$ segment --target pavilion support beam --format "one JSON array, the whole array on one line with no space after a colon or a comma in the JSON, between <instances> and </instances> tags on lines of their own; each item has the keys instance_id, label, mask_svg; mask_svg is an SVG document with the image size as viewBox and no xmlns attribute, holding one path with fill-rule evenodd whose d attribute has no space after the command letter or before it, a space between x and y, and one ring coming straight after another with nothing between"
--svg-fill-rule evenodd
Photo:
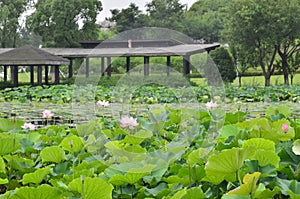
<instances>
[{"instance_id":1,"label":"pavilion support beam","mask_svg":"<svg viewBox=\"0 0 300 199\"><path fill-rule=\"evenodd\" d=\"M107 73L108 77L111 77L111 57L107 57Z\"/></svg>"},{"instance_id":2,"label":"pavilion support beam","mask_svg":"<svg viewBox=\"0 0 300 199\"><path fill-rule=\"evenodd\" d=\"M105 58L103 57L101 57L101 76L104 76L105 74Z\"/></svg>"},{"instance_id":3,"label":"pavilion support beam","mask_svg":"<svg viewBox=\"0 0 300 199\"><path fill-rule=\"evenodd\" d=\"M88 79L89 75L89 57L86 57L86 76Z\"/></svg>"},{"instance_id":4,"label":"pavilion support beam","mask_svg":"<svg viewBox=\"0 0 300 199\"><path fill-rule=\"evenodd\" d=\"M30 66L30 82L31 86L34 86L34 66Z\"/></svg>"},{"instance_id":5,"label":"pavilion support beam","mask_svg":"<svg viewBox=\"0 0 300 199\"><path fill-rule=\"evenodd\" d=\"M54 78L55 76L54 84L59 84L59 66L57 65L55 66L54 67Z\"/></svg>"},{"instance_id":6,"label":"pavilion support beam","mask_svg":"<svg viewBox=\"0 0 300 199\"><path fill-rule=\"evenodd\" d=\"M126 72L129 76L130 72L130 58L128 55L126 58Z\"/></svg>"},{"instance_id":7,"label":"pavilion support beam","mask_svg":"<svg viewBox=\"0 0 300 199\"><path fill-rule=\"evenodd\" d=\"M18 66L12 66L13 70L13 85L14 87L18 87Z\"/></svg>"},{"instance_id":8,"label":"pavilion support beam","mask_svg":"<svg viewBox=\"0 0 300 199\"><path fill-rule=\"evenodd\" d=\"M14 71L13 66L10 66L10 80L13 81L14 81L14 78L13 73L14 75L13 69Z\"/></svg>"},{"instance_id":9,"label":"pavilion support beam","mask_svg":"<svg viewBox=\"0 0 300 199\"><path fill-rule=\"evenodd\" d=\"M70 59L70 63L68 67L68 72L69 74L68 73L69 76L67 77L72 78L73 76L73 59Z\"/></svg>"},{"instance_id":10,"label":"pavilion support beam","mask_svg":"<svg viewBox=\"0 0 300 199\"><path fill-rule=\"evenodd\" d=\"M45 72L44 70L45 74L45 84L48 85L49 83L49 74L48 76L49 72L49 66L47 65L45 65Z\"/></svg>"},{"instance_id":11,"label":"pavilion support beam","mask_svg":"<svg viewBox=\"0 0 300 199\"><path fill-rule=\"evenodd\" d=\"M145 56L144 59L144 76L149 76L149 67L150 57L149 56Z\"/></svg>"},{"instance_id":12,"label":"pavilion support beam","mask_svg":"<svg viewBox=\"0 0 300 199\"><path fill-rule=\"evenodd\" d=\"M185 76L190 74L190 55L187 55L183 56L183 73Z\"/></svg>"},{"instance_id":13,"label":"pavilion support beam","mask_svg":"<svg viewBox=\"0 0 300 199\"><path fill-rule=\"evenodd\" d=\"M171 57L169 56L167 56L167 59L166 63L167 67L167 71L165 72L167 72L167 76L171 75L170 74L171 66Z\"/></svg>"},{"instance_id":14,"label":"pavilion support beam","mask_svg":"<svg viewBox=\"0 0 300 199\"><path fill-rule=\"evenodd\" d=\"M43 66L39 65L37 67L37 82L39 86L42 86L42 67Z\"/></svg>"},{"instance_id":15,"label":"pavilion support beam","mask_svg":"<svg viewBox=\"0 0 300 199\"><path fill-rule=\"evenodd\" d=\"M3 70L4 74L3 73L4 77L4 82L7 82L7 77L8 71L7 70L7 66L4 66L4 72Z\"/></svg>"}]
</instances>

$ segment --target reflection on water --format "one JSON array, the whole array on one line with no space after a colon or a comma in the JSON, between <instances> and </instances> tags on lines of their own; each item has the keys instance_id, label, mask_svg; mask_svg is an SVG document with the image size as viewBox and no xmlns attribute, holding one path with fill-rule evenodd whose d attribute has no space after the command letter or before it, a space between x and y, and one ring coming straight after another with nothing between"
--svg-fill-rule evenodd
<instances>
[{"instance_id":1,"label":"reflection on water","mask_svg":"<svg viewBox=\"0 0 300 199\"><path fill-rule=\"evenodd\" d=\"M146 104L129 104L112 103L110 107L101 109L92 103L68 104L62 104L40 103L35 102L29 103L11 103L5 102L0 104L0 118L14 118L28 122L32 122L38 126L41 126L45 124L45 119L42 118L42 114L43 110L48 109L52 111L55 114L52 120L46 122L49 124L58 125L66 124L71 127L77 124L81 124L98 117L113 117L117 119L120 117L120 114L128 114L132 113L140 115L150 110L163 108L164 104L154 104L150 105ZM299 103L286 102L274 103L267 103L262 102L258 103L235 103L223 104L222 106L226 112L235 112L239 110L245 112L249 112L246 117L248 118L252 118L264 116L266 109L271 106L276 106L284 104L291 108L294 117L299 118L300 116L300 108ZM186 107L204 110L204 104L170 104L166 105L173 108Z\"/></svg>"}]
</instances>

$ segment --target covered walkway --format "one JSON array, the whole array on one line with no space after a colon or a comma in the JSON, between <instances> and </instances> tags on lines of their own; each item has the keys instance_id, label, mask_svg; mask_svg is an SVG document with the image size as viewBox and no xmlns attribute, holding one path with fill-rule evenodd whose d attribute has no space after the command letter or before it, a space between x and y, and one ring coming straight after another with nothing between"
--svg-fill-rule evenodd
<instances>
[{"instance_id":1,"label":"covered walkway","mask_svg":"<svg viewBox=\"0 0 300 199\"><path fill-rule=\"evenodd\" d=\"M115 41L84 41L80 42L83 47L81 48L46 48L36 49L32 47L31 48L27 46L27 50L22 47L18 49L0 49L0 66L13 66L16 68L19 66L38 66L38 84L42 83L40 74L41 72L41 66L45 66L45 71L49 65L56 66L57 69L59 65L69 65L69 77L73 77L73 64L72 60L75 58L85 58L86 77L89 77L90 70L89 61L90 58L101 58L101 63L100 67L102 76L106 73L111 77L111 59L114 57L126 57L126 72L129 72L131 63L130 61L131 57L144 57L144 75L148 77L149 73L150 57L166 57L167 75L170 73L171 61L171 56L181 56L183 65L183 74L187 76L190 72L190 56L195 54L212 51L221 45L217 43L213 44L197 44L193 43L189 44L184 44L171 40L141 40ZM32 55L34 54L38 54L44 57L38 62L34 62ZM55 73L56 75L56 83L58 83L59 75L58 68ZM53 58L57 59L55 63L54 60L46 60L47 56ZM27 54L18 54L19 51L28 51ZM14 71L14 79L17 83L17 73ZM29 54L29 50L35 52ZM5 77L7 81L7 77L4 73ZM32 77L30 81L34 81Z\"/></svg>"}]
</instances>

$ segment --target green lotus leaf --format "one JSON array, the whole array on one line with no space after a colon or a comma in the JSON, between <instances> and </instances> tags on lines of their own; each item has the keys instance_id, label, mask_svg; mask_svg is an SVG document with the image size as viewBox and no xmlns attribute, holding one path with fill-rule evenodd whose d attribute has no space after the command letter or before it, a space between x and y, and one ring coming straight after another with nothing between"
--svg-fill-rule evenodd
<instances>
[{"instance_id":1,"label":"green lotus leaf","mask_svg":"<svg viewBox=\"0 0 300 199\"><path fill-rule=\"evenodd\" d=\"M241 122L245 120L245 116L248 114L245 112L238 111L234 113L226 113L225 122L225 124L235 124L239 122Z\"/></svg>"},{"instance_id":2,"label":"green lotus leaf","mask_svg":"<svg viewBox=\"0 0 300 199\"><path fill-rule=\"evenodd\" d=\"M4 179L0 178L0 185L7 184L9 182L7 178Z\"/></svg>"},{"instance_id":3,"label":"green lotus leaf","mask_svg":"<svg viewBox=\"0 0 300 199\"><path fill-rule=\"evenodd\" d=\"M246 148L250 146L254 146L257 149L266 150L275 151L275 143L269 140L262 138L254 138L244 141L242 148Z\"/></svg>"},{"instance_id":4,"label":"green lotus leaf","mask_svg":"<svg viewBox=\"0 0 300 199\"><path fill-rule=\"evenodd\" d=\"M1 172L5 173L6 171L5 166L6 168L6 165L2 157L0 157L0 173L3 173Z\"/></svg>"},{"instance_id":5,"label":"green lotus leaf","mask_svg":"<svg viewBox=\"0 0 300 199\"><path fill-rule=\"evenodd\" d=\"M180 199L184 198L184 197L186 194L187 193L186 188L183 189L175 193L170 199Z\"/></svg>"},{"instance_id":6,"label":"green lotus leaf","mask_svg":"<svg viewBox=\"0 0 300 199\"><path fill-rule=\"evenodd\" d=\"M21 129L21 127L24 123L23 121L15 120L8 119L4 118L0 118L0 132L6 132L10 131L14 129Z\"/></svg>"},{"instance_id":7,"label":"green lotus leaf","mask_svg":"<svg viewBox=\"0 0 300 199\"><path fill-rule=\"evenodd\" d=\"M109 182L116 185L121 185L125 183L133 184L135 183L145 176L151 173L151 171L157 166L153 165L145 165L145 166L138 168L132 168L127 171L125 175L115 174L117 175L112 176Z\"/></svg>"},{"instance_id":8,"label":"green lotus leaf","mask_svg":"<svg viewBox=\"0 0 300 199\"><path fill-rule=\"evenodd\" d=\"M204 164L204 159L207 159L204 157L208 156L209 151L207 149L203 148L199 148L199 149L192 151L188 156L187 160L190 166L194 166L196 164L200 165Z\"/></svg>"},{"instance_id":9,"label":"green lotus leaf","mask_svg":"<svg viewBox=\"0 0 300 199\"><path fill-rule=\"evenodd\" d=\"M96 127L96 121L93 121L93 120L85 124L77 125L76 128L77 131L79 136L83 137L83 136L92 134L94 131Z\"/></svg>"},{"instance_id":10,"label":"green lotus leaf","mask_svg":"<svg viewBox=\"0 0 300 199\"><path fill-rule=\"evenodd\" d=\"M12 155L14 156L8 155L7 155L3 157L9 164L10 168L13 169L17 170L23 173L33 172L35 169L33 168L35 164L33 160L31 159L24 158L17 155Z\"/></svg>"},{"instance_id":11,"label":"green lotus leaf","mask_svg":"<svg viewBox=\"0 0 300 199\"><path fill-rule=\"evenodd\" d=\"M252 194L253 195L257 187L257 185L256 185L259 179L261 173L259 172L255 172L251 174L246 174L243 178L243 184L242 184L238 187L235 189L228 192L227 194L230 195L236 194L241 195L248 195Z\"/></svg>"},{"instance_id":12,"label":"green lotus leaf","mask_svg":"<svg viewBox=\"0 0 300 199\"><path fill-rule=\"evenodd\" d=\"M271 135L273 135L272 138L272 140L276 142L281 141L287 141L293 139L295 137L295 133L294 128L290 126L290 122L289 121L285 119L280 119L282 120L278 120L274 122L273 121L272 127L272 131ZM287 132L283 132L282 127L283 124L287 124L289 127Z\"/></svg>"},{"instance_id":13,"label":"green lotus leaf","mask_svg":"<svg viewBox=\"0 0 300 199\"><path fill-rule=\"evenodd\" d=\"M22 182L24 185L30 183L38 184L42 182L42 181L45 177L46 176L51 172L50 169L50 167L48 167L44 168L38 169L32 173L28 173L24 174L22 181Z\"/></svg>"},{"instance_id":14,"label":"green lotus leaf","mask_svg":"<svg viewBox=\"0 0 300 199\"><path fill-rule=\"evenodd\" d=\"M236 194L232 195L226 195L228 194L224 195L223 195L221 199L250 199L252 198L248 195L240 195Z\"/></svg>"},{"instance_id":15,"label":"green lotus leaf","mask_svg":"<svg viewBox=\"0 0 300 199\"><path fill-rule=\"evenodd\" d=\"M157 184L159 185L153 188L149 188L145 187L144 190L145 188L146 195L151 195L155 197L156 197L161 193L166 190L168 190L168 186L167 183L163 182L159 183L161 184Z\"/></svg>"},{"instance_id":16,"label":"green lotus leaf","mask_svg":"<svg viewBox=\"0 0 300 199\"><path fill-rule=\"evenodd\" d=\"M57 146L51 146L49 147L45 147L40 153L41 158L43 163L46 162L50 162L59 163L65 158L65 154L64 150Z\"/></svg>"},{"instance_id":17,"label":"green lotus leaf","mask_svg":"<svg viewBox=\"0 0 300 199\"><path fill-rule=\"evenodd\" d=\"M205 195L200 187L195 187L191 188L187 190L185 196L184 194L183 199L195 199L195 198L199 199L203 199L207 198L206 195Z\"/></svg>"},{"instance_id":18,"label":"green lotus leaf","mask_svg":"<svg viewBox=\"0 0 300 199\"><path fill-rule=\"evenodd\" d=\"M254 155L255 151L255 147L249 147L243 149L239 148L235 148L223 150L219 154L213 155L209 157L205 167L206 175L205 179L204 180L217 184L221 183L224 179L230 182L234 182L238 180L238 173L239 169L243 166L245 160L250 158Z\"/></svg>"},{"instance_id":19,"label":"green lotus leaf","mask_svg":"<svg viewBox=\"0 0 300 199\"><path fill-rule=\"evenodd\" d=\"M18 189L16 189L16 192L9 198L12 199L21 199L19 198L26 199L35 199L39 198L48 199L62 199L63 197L61 192L56 188L50 186L46 184L43 184L43 185L36 187L38 188L30 187L22 187Z\"/></svg>"},{"instance_id":20,"label":"green lotus leaf","mask_svg":"<svg viewBox=\"0 0 300 199\"><path fill-rule=\"evenodd\" d=\"M285 116L287 119L291 114L292 113L290 109L287 105L282 105L275 107L273 106L269 107L266 111L266 116L268 117L275 116L281 114Z\"/></svg>"},{"instance_id":21,"label":"green lotus leaf","mask_svg":"<svg viewBox=\"0 0 300 199\"><path fill-rule=\"evenodd\" d=\"M71 152L80 152L82 150L83 146L83 142L82 138L75 135L74 135L64 138L60 144L61 147L65 150Z\"/></svg>"},{"instance_id":22,"label":"green lotus leaf","mask_svg":"<svg viewBox=\"0 0 300 199\"><path fill-rule=\"evenodd\" d=\"M293 145L292 150L296 155L300 155L300 139L296 139L298 140L294 141Z\"/></svg>"},{"instance_id":23,"label":"green lotus leaf","mask_svg":"<svg viewBox=\"0 0 300 199\"><path fill-rule=\"evenodd\" d=\"M260 183L257 188L254 195L254 198L261 199L270 198L274 198L274 196L281 193L281 191L276 185L271 191L268 187L267 189L263 183Z\"/></svg>"},{"instance_id":24,"label":"green lotus leaf","mask_svg":"<svg viewBox=\"0 0 300 199\"><path fill-rule=\"evenodd\" d=\"M10 137L4 137L0 139L0 156L1 156L15 152L19 149L21 148L21 144L12 136Z\"/></svg>"},{"instance_id":25,"label":"green lotus leaf","mask_svg":"<svg viewBox=\"0 0 300 199\"><path fill-rule=\"evenodd\" d=\"M233 125L229 125L223 126L220 130L220 135L222 136L229 137L231 136L235 136L240 132L240 128L236 125L231 124Z\"/></svg>"},{"instance_id":26,"label":"green lotus leaf","mask_svg":"<svg viewBox=\"0 0 300 199\"><path fill-rule=\"evenodd\" d=\"M137 144L138 144L142 143L145 139L150 138L154 135L152 133L151 131L141 130L137 132L133 135L126 135L126 136L122 141L122 143Z\"/></svg>"},{"instance_id":27,"label":"green lotus leaf","mask_svg":"<svg viewBox=\"0 0 300 199\"><path fill-rule=\"evenodd\" d=\"M277 168L279 166L280 158L275 151L261 150L256 150L256 151L255 155L250 159L253 159L258 160L259 165L261 166L265 166L269 164L270 164L276 167Z\"/></svg>"},{"instance_id":28,"label":"green lotus leaf","mask_svg":"<svg viewBox=\"0 0 300 199\"><path fill-rule=\"evenodd\" d=\"M258 160L259 165L261 166L265 166L269 164L273 165L276 167L278 167L280 160L280 158L275 151L275 143L269 140L262 138L251 138L253 139L246 140L243 145L242 147L244 148L253 147L257 150L256 151L253 157L249 159L256 160Z\"/></svg>"},{"instance_id":29,"label":"green lotus leaf","mask_svg":"<svg viewBox=\"0 0 300 199\"><path fill-rule=\"evenodd\" d=\"M81 198L90 199L100 198L103 199L112 199L112 194L113 186L109 183L103 180L104 179L87 177L85 179L79 178L74 179L72 182L70 182L68 186L71 191L73 191L77 192L81 194Z\"/></svg>"}]
</instances>

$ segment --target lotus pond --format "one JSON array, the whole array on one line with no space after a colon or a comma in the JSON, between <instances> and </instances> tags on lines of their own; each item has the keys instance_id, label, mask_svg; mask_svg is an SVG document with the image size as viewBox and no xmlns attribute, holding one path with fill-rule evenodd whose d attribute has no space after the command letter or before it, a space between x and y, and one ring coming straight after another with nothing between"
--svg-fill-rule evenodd
<instances>
[{"instance_id":1,"label":"lotus pond","mask_svg":"<svg viewBox=\"0 0 300 199\"><path fill-rule=\"evenodd\" d=\"M135 198L193 199L198 198L300 198L300 128L298 87L288 87L262 89L256 88L225 88L225 97L213 96L219 106L204 106L213 98L207 88L194 88L197 101L184 100L179 103L173 93L163 88L143 87L131 96L128 103L120 102L111 91L101 88L82 91L76 87L78 97L74 100L74 88L67 86L58 86L60 91L50 91L53 87L41 89L27 87L2 91L0 95L1 104L0 127L0 198L22 198L26 199L45 198L82 198L86 199ZM109 106L98 107L95 103L99 100L106 100L110 102ZM50 110L55 114L50 118L42 118L43 110ZM23 127L26 121L35 124L38 128L32 130ZM82 92L92 93L83 98ZM126 114L131 116L125 119Z\"/></svg>"}]
</instances>

